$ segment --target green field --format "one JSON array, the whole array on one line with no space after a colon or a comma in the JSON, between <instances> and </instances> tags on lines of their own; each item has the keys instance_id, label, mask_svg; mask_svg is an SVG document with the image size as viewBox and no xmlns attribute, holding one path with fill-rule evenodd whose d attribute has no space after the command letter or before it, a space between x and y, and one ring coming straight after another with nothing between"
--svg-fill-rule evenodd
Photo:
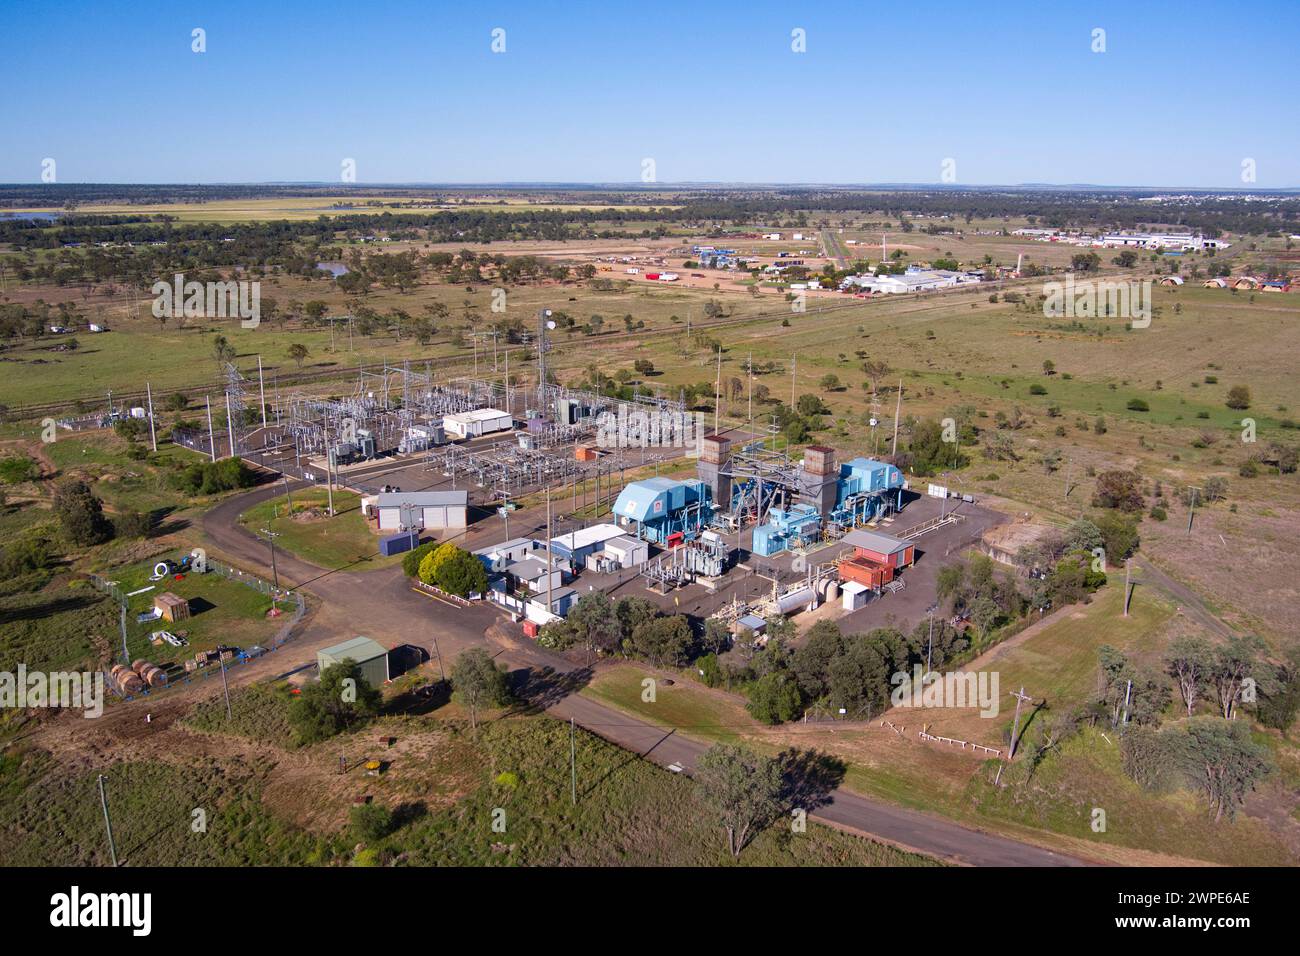
<instances>
[{"instance_id":1,"label":"green field","mask_svg":"<svg viewBox=\"0 0 1300 956\"><path fill-rule=\"evenodd\" d=\"M126 866L324 864L432 866L578 865L667 866L732 865L722 833L690 780L657 768L582 730L577 736L578 803L571 804L569 767L553 757L570 746L568 725L541 716L497 719L472 732L462 720L386 717L365 730L288 753L252 724L236 727L238 757L212 757L199 764L138 758L105 767L119 855ZM107 853L94 794L95 773L63 767L36 751L0 756L0 858L11 864L106 865ZM814 824L803 833L792 833L779 819L740 854L739 865L928 866L931 860ZM348 808L362 793L395 811L396 826L384 837L360 842L345 829ZM380 732L399 743L385 755L384 773L368 778L358 768L341 777L337 772L339 755L356 767ZM256 708L262 721L278 726L275 698L248 689L271 704ZM207 812L207 833L192 832L192 808ZM497 808L504 810L504 832L491 829ZM210 734L225 733L200 717L198 730Z\"/></svg>"},{"instance_id":2,"label":"green field","mask_svg":"<svg viewBox=\"0 0 1300 956\"><path fill-rule=\"evenodd\" d=\"M244 648L268 642L288 617L266 618L272 600L254 587L215 572L183 574L178 580L174 576L155 582L149 580L156 559L114 571L108 578L124 595L146 587L151 589L129 599L127 619L127 646L131 660L142 658L158 664L190 658L198 651L211 649L220 644ZM153 607L154 598L166 590L190 601L191 618L173 623L161 620L142 623L137 621L137 615ZM178 648L164 642L151 644L151 633L164 629L189 641L188 646ZM282 601L279 606L286 616L295 608L292 601ZM120 650L120 640L113 644L115 652ZM176 559L175 552L164 555Z\"/></svg>"},{"instance_id":3,"label":"green field","mask_svg":"<svg viewBox=\"0 0 1300 956\"><path fill-rule=\"evenodd\" d=\"M288 501L282 496L258 503L240 515L239 522L252 533L260 533L265 529L277 534L276 547L323 568L358 570L384 568L401 562L401 555L385 557L378 553L379 536L372 532L369 524L360 511L360 496L352 492L336 490L333 496L336 514L332 518L327 516L328 495L326 490L293 492L293 515L289 514Z\"/></svg>"}]
</instances>

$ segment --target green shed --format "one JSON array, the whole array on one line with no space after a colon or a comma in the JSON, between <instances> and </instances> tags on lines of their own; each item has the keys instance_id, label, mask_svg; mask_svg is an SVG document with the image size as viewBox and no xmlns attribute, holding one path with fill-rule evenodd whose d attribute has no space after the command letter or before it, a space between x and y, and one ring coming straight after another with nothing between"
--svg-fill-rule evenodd
<instances>
[{"instance_id":1,"label":"green shed","mask_svg":"<svg viewBox=\"0 0 1300 956\"><path fill-rule=\"evenodd\" d=\"M359 636L341 643L318 651L318 671L322 673L327 667L338 664L346 659L350 659L357 664L366 680L374 687L378 688L389 679L389 671L388 650L372 639L363 636Z\"/></svg>"}]
</instances>

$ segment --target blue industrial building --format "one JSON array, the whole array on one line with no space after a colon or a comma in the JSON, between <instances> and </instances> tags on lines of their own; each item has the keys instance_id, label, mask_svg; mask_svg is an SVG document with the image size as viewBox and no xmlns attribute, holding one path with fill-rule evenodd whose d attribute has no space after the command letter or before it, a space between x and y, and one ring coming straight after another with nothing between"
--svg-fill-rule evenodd
<instances>
[{"instance_id":1,"label":"blue industrial building","mask_svg":"<svg viewBox=\"0 0 1300 956\"><path fill-rule=\"evenodd\" d=\"M700 529L708 525L712 516L709 487L699 479L679 480L664 478L652 478L630 483L622 491L614 504L613 513L619 525L625 532L657 544L666 544L671 536L680 533L684 541L692 539Z\"/></svg>"},{"instance_id":2,"label":"blue industrial building","mask_svg":"<svg viewBox=\"0 0 1300 956\"><path fill-rule=\"evenodd\" d=\"M823 512L812 504L796 504L786 508L773 508L768 512L767 523L754 528L752 550L758 556L770 556L789 549L804 547L819 540L827 527L848 529L872 520L892 510L902 510L903 474L893 465L860 456L839 466L834 489L834 505ZM827 486L823 495L810 479L801 491L803 496L829 504L831 497Z\"/></svg>"}]
</instances>

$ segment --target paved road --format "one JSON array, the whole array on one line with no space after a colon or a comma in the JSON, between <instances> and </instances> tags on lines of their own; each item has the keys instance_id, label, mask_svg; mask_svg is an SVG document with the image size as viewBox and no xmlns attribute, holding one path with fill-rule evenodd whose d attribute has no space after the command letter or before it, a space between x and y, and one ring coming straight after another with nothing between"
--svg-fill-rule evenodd
<instances>
[{"instance_id":1,"label":"paved road","mask_svg":"<svg viewBox=\"0 0 1300 956\"><path fill-rule=\"evenodd\" d=\"M366 631L385 642L396 641L420 646L448 661L466 647L486 645L501 662L536 676L551 671L554 678L538 677L538 705L557 718L574 721L583 728L665 767L675 764L689 774L708 746L576 694L589 675L581 663L545 650L500 626L501 616L490 607L459 608L448 605L444 611L431 599L413 591L399 568L368 571L322 569L292 556L280 554L278 564L282 583L299 587L321 599L329 613L316 618L271 660L264 659L240 670L240 681L268 677L314 659L315 649ZM839 788L811 816L880 840L964 864L998 866L1078 866L1081 860L1013 840L973 830L941 818L879 802ZM236 523L238 515L254 503L284 492L282 484L255 490L223 502L204 516L203 530L213 544L233 560L264 570L269 563L268 546Z\"/></svg>"}]
</instances>

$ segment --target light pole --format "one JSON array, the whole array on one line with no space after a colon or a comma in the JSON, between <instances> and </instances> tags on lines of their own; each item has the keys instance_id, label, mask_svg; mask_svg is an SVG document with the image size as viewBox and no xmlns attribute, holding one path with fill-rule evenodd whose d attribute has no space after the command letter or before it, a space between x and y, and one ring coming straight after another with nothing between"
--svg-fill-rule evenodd
<instances>
[{"instance_id":1,"label":"light pole","mask_svg":"<svg viewBox=\"0 0 1300 956\"><path fill-rule=\"evenodd\" d=\"M262 528L261 533L266 535L270 548L274 585L276 591L279 592L278 575L274 540L280 533L274 532L266 528Z\"/></svg>"}]
</instances>

